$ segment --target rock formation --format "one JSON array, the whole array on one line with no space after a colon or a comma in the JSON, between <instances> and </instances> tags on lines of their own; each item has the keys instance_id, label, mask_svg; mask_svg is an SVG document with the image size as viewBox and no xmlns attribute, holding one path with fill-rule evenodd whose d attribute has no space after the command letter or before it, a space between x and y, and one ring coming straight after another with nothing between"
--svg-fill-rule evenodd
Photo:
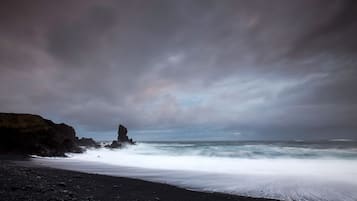
<instances>
[{"instance_id":1,"label":"rock formation","mask_svg":"<svg viewBox=\"0 0 357 201\"><path fill-rule=\"evenodd\" d=\"M81 151L76 142L75 131L72 127L65 124L64 123L56 124L49 120L45 119L38 115L5 113L0 113L0 153L34 154L44 156L64 156L64 153L69 152L81 152Z\"/></svg>"},{"instance_id":2,"label":"rock formation","mask_svg":"<svg viewBox=\"0 0 357 201\"><path fill-rule=\"evenodd\" d=\"M135 143L132 139L128 137L127 132L127 128L124 126L120 124L118 130L118 135L117 140L111 141L113 142L109 145L107 145L104 147L111 148L119 148L123 146L123 144L129 144L134 145Z\"/></svg>"},{"instance_id":3,"label":"rock formation","mask_svg":"<svg viewBox=\"0 0 357 201\"><path fill-rule=\"evenodd\" d=\"M122 146L122 144L115 140L113 141L112 142L110 145L105 145L105 147L110 148L121 148Z\"/></svg>"},{"instance_id":4,"label":"rock formation","mask_svg":"<svg viewBox=\"0 0 357 201\"><path fill-rule=\"evenodd\" d=\"M125 143L134 144L133 140L131 138L130 140L128 136L127 135L127 128L120 124L118 130L118 142Z\"/></svg>"},{"instance_id":5,"label":"rock formation","mask_svg":"<svg viewBox=\"0 0 357 201\"><path fill-rule=\"evenodd\" d=\"M76 143L80 146L89 147L100 148L100 144L99 144L91 138L86 138L84 137L80 138L76 137Z\"/></svg>"}]
</instances>

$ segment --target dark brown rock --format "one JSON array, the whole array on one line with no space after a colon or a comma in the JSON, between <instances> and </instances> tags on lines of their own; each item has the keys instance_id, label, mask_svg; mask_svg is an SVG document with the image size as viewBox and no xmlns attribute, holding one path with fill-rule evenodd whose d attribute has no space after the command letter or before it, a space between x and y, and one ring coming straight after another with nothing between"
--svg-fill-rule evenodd
<instances>
[{"instance_id":1,"label":"dark brown rock","mask_svg":"<svg viewBox=\"0 0 357 201\"><path fill-rule=\"evenodd\" d=\"M64 153L69 152L80 152L81 150L77 145L75 139L75 130L70 126L63 123L59 124L56 124L49 120L45 119L38 115L26 114L0 113L0 153L9 153L32 154L44 156L64 156Z\"/></svg>"}]
</instances>

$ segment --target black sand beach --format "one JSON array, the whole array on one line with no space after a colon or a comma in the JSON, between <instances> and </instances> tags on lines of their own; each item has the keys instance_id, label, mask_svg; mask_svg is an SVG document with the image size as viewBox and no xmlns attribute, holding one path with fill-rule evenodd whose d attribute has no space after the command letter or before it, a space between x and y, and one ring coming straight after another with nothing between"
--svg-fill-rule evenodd
<instances>
[{"instance_id":1,"label":"black sand beach","mask_svg":"<svg viewBox=\"0 0 357 201\"><path fill-rule=\"evenodd\" d=\"M67 200L108 201L112 200L127 201L155 201L159 200L166 201L234 201L267 201L270 199L257 198L253 198L217 193L197 192L184 189L169 185L150 182L135 179L89 174L63 170L39 167L35 167L23 165L11 160L2 158L0 161L0 201L17 201L21 200L32 201L62 201Z\"/></svg>"}]
</instances>

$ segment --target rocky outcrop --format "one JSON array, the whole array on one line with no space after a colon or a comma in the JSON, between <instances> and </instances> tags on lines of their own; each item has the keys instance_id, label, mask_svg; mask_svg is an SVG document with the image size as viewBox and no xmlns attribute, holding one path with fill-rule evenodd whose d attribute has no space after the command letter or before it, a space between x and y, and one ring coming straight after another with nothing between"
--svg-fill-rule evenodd
<instances>
[{"instance_id":1,"label":"rocky outcrop","mask_svg":"<svg viewBox=\"0 0 357 201\"><path fill-rule=\"evenodd\" d=\"M127 128L124 126L120 124L118 130L118 142L125 143L134 144L133 140L131 138L130 140L127 134Z\"/></svg>"},{"instance_id":2,"label":"rocky outcrop","mask_svg":"<svg viewBox=\"0 0 357 201\"><path fill-rule=\"evenodd\" d=\"M0 113L0 153L34 154L42 156L64 156L64 153L69 152L81 152L81 151L76 142L75 130L70 126L63 123L59 124L56 124L49 120L45 119L38 115L26 114Z\"/></svg>"},{"instance_id":3,"label":"rocky outcrop","mask_svg":"<svg viewBox=\"0 0 357 201\"><path fill-rule=\"evenodd\" d=\"M76 142L79 146L90 147L95 148L99 148L101 147L100 144L99 144L91 138L86 138L84 137L80 138L76 137Z\"/></svg>"},{"instance_id":4,"label":"rocky outcrop","mask_svg":"<svg viewBox=\"0 0 357 201\"><path fill-rule=\"evenodd\" d=\"M132 139L128 137L127 132L128 134L126 127L120 124L118 130L118 135L117 140L111 141L113 142L109 145L107 145L104 147L111 148L120 148L124 145L127 144L134 145L135 143Z\"/></svg>"},{"instance_id":5,"label":"rocky outcrop","mask_svg":"<svg viewBox=\"0 0 357 201\"><path fill-rule=\"evenodd\" d=\"M112 143L104 146L107 148L121 148L122 146L122 144L115 140L113 141L112 142Z\"/></svg>"}]
</instances>

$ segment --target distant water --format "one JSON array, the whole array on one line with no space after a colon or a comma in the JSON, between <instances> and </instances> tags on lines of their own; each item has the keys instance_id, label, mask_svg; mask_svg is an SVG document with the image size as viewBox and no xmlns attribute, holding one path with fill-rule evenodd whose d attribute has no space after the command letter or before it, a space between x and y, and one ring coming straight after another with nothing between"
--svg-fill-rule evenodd
<instances>
[{"instance_id":1,"label":"distant water","mask_svg":"<svg viewBox=\"0 0 357 201\"><path fill-rule=\"evenodd\" d=\"M285 142L159 142L141 142L136 145L119 150L99 149L92 149L82 154L69 154L70 158L34 158L35 163L62 168L109 175L130 177L171 184L191 189L203 191L213 191L258 197L273 198L292 201L357 201L357 141L334 140L332 141L308 142L301 141Z\"/></svg>"}]
</instances>

